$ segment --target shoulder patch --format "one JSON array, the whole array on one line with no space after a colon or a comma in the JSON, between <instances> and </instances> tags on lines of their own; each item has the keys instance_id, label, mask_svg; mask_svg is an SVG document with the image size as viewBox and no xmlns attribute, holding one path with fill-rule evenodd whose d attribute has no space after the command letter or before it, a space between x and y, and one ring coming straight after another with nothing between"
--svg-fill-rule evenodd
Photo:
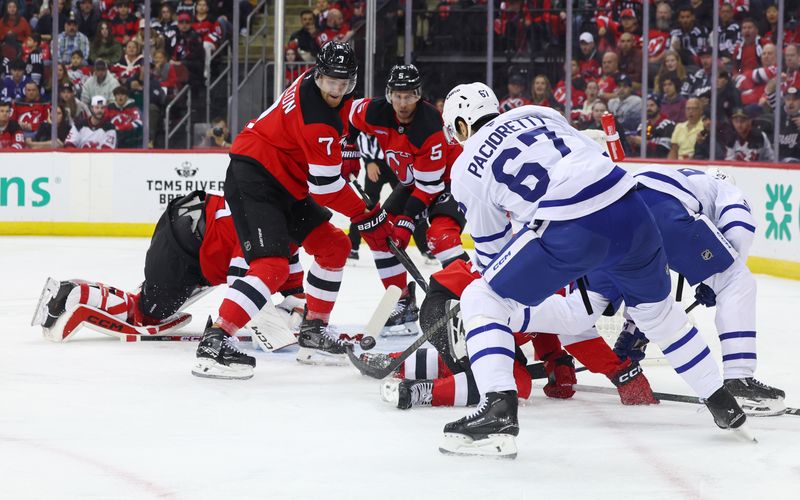
<instances>
[{"instance_id":1,"label":"shoulder patch","mask_svg":"<svg viewBox=\"0 0 800 500\"><path fill-rule=\"evenodd\" d=\"M338 113L337 109L330 108L323 99L317 86L313 78L313 72L309 72L305 79L300 83L299 95L302 118L305 124L311 124L318 123L330 125L336 130L339 135L343 134L344 126L341 118Z\"/></svg>"}]
</instances>

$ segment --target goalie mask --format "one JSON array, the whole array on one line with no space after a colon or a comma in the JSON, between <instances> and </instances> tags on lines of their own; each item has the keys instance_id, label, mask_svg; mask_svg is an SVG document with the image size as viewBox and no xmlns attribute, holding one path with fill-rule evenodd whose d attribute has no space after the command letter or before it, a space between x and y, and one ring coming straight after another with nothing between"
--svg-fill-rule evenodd
<instances>
[{"instance_id":1,"label":"goalie mask","mask_svg":"<svg viewBox=\"0 0 800 500\"><path fill-rule=\"evenodd\" d=\"M449 92L446 98L443 111L444 131L448 141L463 144L472 134L472 129L475 124L485 117L498 115L499 101L491 88L480 82L458 85ZM467 129L467 135L463 140L459 139L457 126L458 122L463 122Z\"/></svg>"}]
</instances>

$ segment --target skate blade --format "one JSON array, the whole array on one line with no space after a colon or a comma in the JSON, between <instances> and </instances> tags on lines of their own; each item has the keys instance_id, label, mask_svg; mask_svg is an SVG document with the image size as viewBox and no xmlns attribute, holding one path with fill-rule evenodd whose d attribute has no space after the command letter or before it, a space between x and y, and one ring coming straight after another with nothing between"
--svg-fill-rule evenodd
<instances>
[{"instance_id":1,"label":"skate blade","mask_svg":"<svg viewBox=\"0 0 800 500\"><path fill-rule=\"evenodd\" d=\"M349 365L345 354L333 354L315 349L300 347L297 354L296 360L301 364L323 366L344 366Z\"/></svg>"},{"instance_id":2,"label":"skate blade","mask_svg":"<svg viewBox=\"0 0 800 500\"><path fill-rule=\"evenodd\" d=\"M517 458L517 449L514 436L506 434L489 434L486 439L474 440L468 436L456 433L445 433L441 444L438 450L443 454L463 456L476 456L492 458L513 459Z\"/></svg>"},{"instance_id":3,"label":"skate blade","mask_svg":"<svg viewBox=\"0 0 800 500\"><path fill-rule=\"evenodd\" d=\"M198 358L192 370L192 374L198 377L205 378L221 379L240 380L246 380L252 378L254 374L252 366L240 364L234 364L227 366L221 364L213 360L206 358Z\"/></svg>"},{"instance_id":4,"label":"skate blade","mask_svg":"<svg viewBox=\"0 0 800 500\"><path fill-rule=\"evenodd\" d=\"M380 388L381 398L384 402L397 406L399 399L399 390L400 380L398 379L390 378L381 382Z\"/></svg>"},{"instance_id":5,"label":"skate blade","mask_svg":"<svg viewBox=\"0 0 800 500\"><path fill-rule=\"evenodd\" d=\"M407 323L402 325L397 325L383 328L380 333L380 336L385 338L390 337L415 336L419 333L419 326L415 323Z\"/></svg>"},{"instance_id":6,"label":"skate blade","mask_svg":"<svg viewBox=\"0 0 800 500\"><path fill-rule=\"evenodd\" d=\"M735 398L746 415L756 417L763 417L778 416L783 414L787 411L785 405L782 399L768 399L763 400L742 398Z\"/></svg>"},{"instance_id":7,"label":"skate blade","mask_svg":"<svg viewBox=\"0 0 800 500\"><path fill-rule=\"evenodd\" d=\"M47 304L57 293L60 287L60 282L50 277L48 277L42 291L35 311L31 322L31 326L37 326L43 324L47 316Z\"/></svg>"},{"instance_id":8,"label":"skate blade","mask_svg":"<svg viewBox=\"0 0 800 500\"><path fill-rule=\"evenodd\" d=\"M737 428L729 429L734 433L737 438L746 442L755 443L759 443L755 436L750 430L748 424L743 424Z\"/></svg>"}]
</instances>

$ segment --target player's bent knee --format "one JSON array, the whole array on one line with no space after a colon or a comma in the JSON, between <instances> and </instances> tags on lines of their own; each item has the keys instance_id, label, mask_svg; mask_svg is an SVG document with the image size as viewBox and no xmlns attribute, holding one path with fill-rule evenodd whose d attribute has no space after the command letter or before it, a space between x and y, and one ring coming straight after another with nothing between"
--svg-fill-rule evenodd
<instances>
[{"instance_id":1,"label":"player's bent knee","mask_svg":"<svg viewBox=\"0 0 800 500\"><path fill-rule=\"evenodd\" d=\"M643 303L628 309L628 312L638 327L650 340L661 344L675 340L679 336L686 333L685 327L689 322L686 314L678 303L674 302L673 298L669 297L663 301L655 303Z\"/></svg>"},{"instance_id":2,"label":"player's bent knee","mask_svg":"<svg viewBox=\"0 0 800 500\"><path fill-rule=\"evenodd\" d=\"M485 280L481 278L474 281L465 288L461 300L461 304L463 320L465 324L479 314L492 318L501 318L505 320L510 317L514 310L509 300L504 299L497 294Z\"/></svg>"},{"instance_id":3,"label":"player's bent knee","mask_svg":"<svg viewBox=\"0 0 800 500\"><path fill-rule=\"evenodd\" d=\"M351 243L347 235L340 229L329 223L325 223L315 228L305 239L302 243L303 248L311 255L315 257L316 262L322 267L332 269L339 269L344 267L351 249Z\"/></svg>"},{"instance_id":4,"label":"player's bent knee","mask_svg":"<svg viewBox=\"0 0 800 500\"><path fill-rule=\"evenodd\" d=\"M289 277L289 265L287 257L260 257L249 263L249 269L246 276L253 276L257 278L269 289L271 293L279 290Z\"/></svg>"}]
</instances>

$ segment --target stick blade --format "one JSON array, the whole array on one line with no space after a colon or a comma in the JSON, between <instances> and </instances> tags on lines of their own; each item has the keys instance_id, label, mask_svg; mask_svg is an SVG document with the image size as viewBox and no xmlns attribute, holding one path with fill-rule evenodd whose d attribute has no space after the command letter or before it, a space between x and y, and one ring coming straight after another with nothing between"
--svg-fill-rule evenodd
<instances>
[{"instance_id":1,"label":"stick blade","mask_svg":"<svg viewBox=\"0 0 800 500\"><path fill-rule=\"evenodd\" d=\"M400 297L402 292L398 286L390 285L385 291L381 299L367 324L364 332L365 336L376 336L382 330L394 309Z\"/></svg>"}]
</instances>

